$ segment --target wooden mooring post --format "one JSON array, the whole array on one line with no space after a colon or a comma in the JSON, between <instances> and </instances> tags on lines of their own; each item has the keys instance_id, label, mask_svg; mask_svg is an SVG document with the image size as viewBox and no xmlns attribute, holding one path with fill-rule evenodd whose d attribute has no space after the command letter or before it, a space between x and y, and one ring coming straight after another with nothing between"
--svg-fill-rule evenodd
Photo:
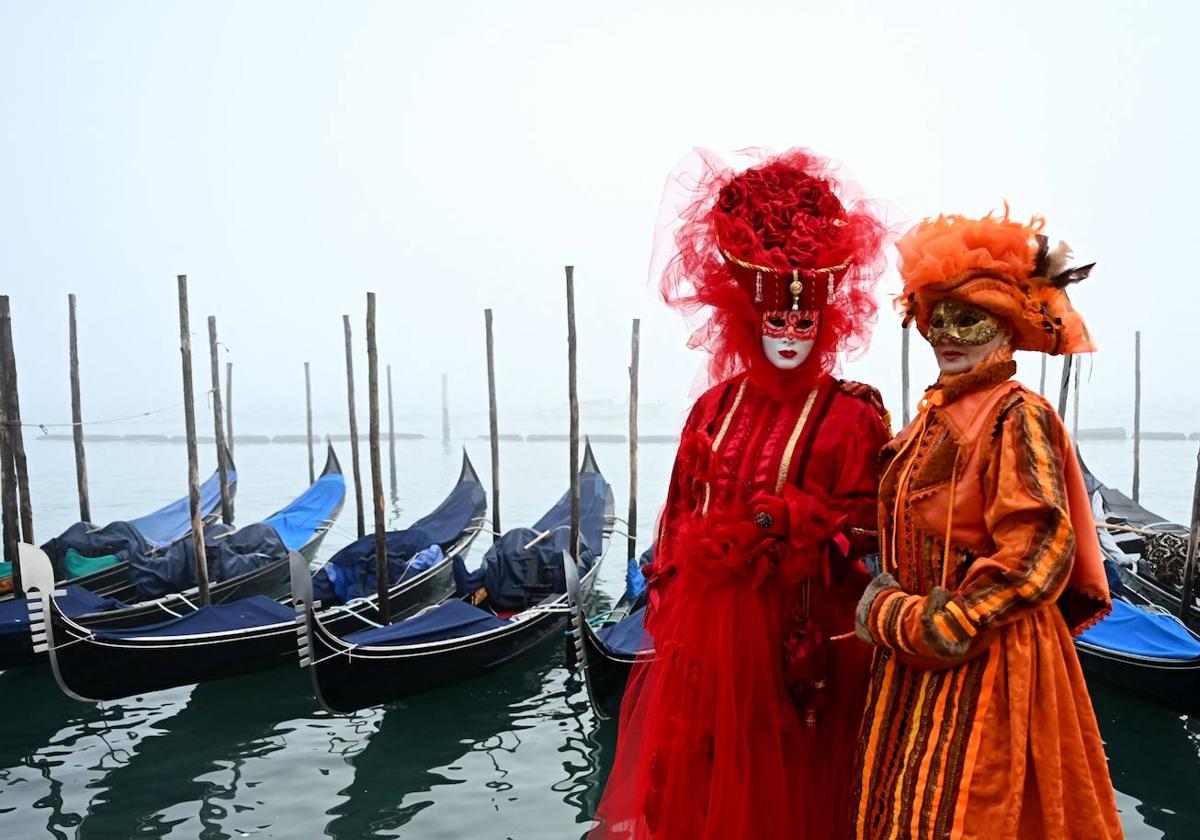
<instances>
[{"instance_id":1,"label":"wooden mooring post","mask_svg":"<svg viewBox=\"0 0 1200 840\"><path fill-rule=\"evenodd\" d=\"M1135 502L1139 502L1140 492L1140 460L1141 438L1141 404L1142 400L1141 375L1141 331L1135 331L1135 379L1134 410L1134 428L1133 433L1134 457L1132 484L1132 497Z\"/></svg>"},{"instance_id":2,"label":"wooden mooring post","mask_svg":"<svg viewBox=\"0 0 1200 840\"><path fill-rule=\"evenodd\" d=\"M1073 403L1073 411L1072 440L1077 442L1079 433L1080 389L1082 357L1076 356L1074 360Z\"/></svg>"},{"instance_id":3,"label":"wooden mooring post","mask_svg":"<svg viewBox=\"0 0 1200 840\"><path fill-rule=\"evenodd\" d=\"M315 482L314 448L313 431L313 421L311 389L310 364L307 360L304 364L306 403L306 432L308 456L308 462L309 484Z\"/></svg>"},{"instance_id":4,"label":"wooden mooring post","mask_svg":"<svg viewBox=\"0 0 1200 840\"><path fill-rule=\"evenodd\" d=\"M227 525L231 525L233 521L233 510L228 481L228 454L226 446L224 423L222 415L222 404L219 357L216 322L215 316L209 316L207 320L210 356L211 386L211 396L213 409L214 437L216 445L222 522Z\"/></svg>"},{"instance_id":5,"label":"wooden mooring post","mask_svg":"<svg viewBox=\"0 0 1200 840\"><path fill-rule=\"evenodd\" d=\"M376 308L375 293L367 292L366 335L368 367L369 453L374 519L374 539L377 574L378 607L382 623L390 624L389 575L386 539L385 505L383 487L380 447L380 417L378 367L376 339Z\"/></svg>"},{"instance_id":6,"label":"wooden mooring post","mask_svg":"<svg viewBox=\"0 0 1200 840\"><path fill-rule=\"evenodd\" d=\"M397 495L397 473L395 443L394 414L393 391L392 387L391 364L386 367L387 379L388 430L389 442L390 491L394 500Z\"/></svg>"},{"instance_id":7,"label":"wooden mooring post","mask_svg":"<svg viewBox=\"0 0 1200 840\"><path fill-rule=\"evenodd\" d=\"M450 442L450 427L448 397L448 377L445 372L441 376L442 411L442 439L444 447L448 447Z\"/></svg>"},{"instance_id":8,"label":"wooden mooring post","mask_svg":"<svg viewBox=\"0 0 1200 840\"><path fill-rule=\"evenodd\" d=\"M343 315L347 379L347 389L349 425L353 481L355 491L357 536L361 539L365 534L365 516L360 468L353 371L353 362L351 328L349 315Z\"/></svg>"},{"instance_id":9,"label":"wooden mooring post","mask_svg":"<svg viewBox=\"0 0 1200 840\"><path fill-rule=\"evenodd\" d=\"M1047 373L1047 355L1043 352L1040 356L1040 368L1039 391L1040 395L1045 396L1046 381Z\"/></svg>"},{"instance_id":10,"label":"wooden mooring post","mask_svg":"<svg viewBox=\"0 0 1200 840\"><path fill-rule=\"evenodd\" d=\"M628 543L627 560L635 559L637 547L637 500L638 478L638 420L640 341L640 318L632 320L631 347L631 357L629 369L630 387L629 412L629 507L627 523Z\"/></svg>"},{"instance_id":11,"label":"wooden mooring post","mask_svg":"<svg viewBox=\"0 0 1200 840\"><path fill-rule=\"evenodd\" d=\"M8 295L0 295L0 463L0 524L3 528L4 561L12 563L13 590L16 597L23 597L24 593L20 572L18 554L18 542L36 544L33 532L26 460L24 450L18 394L18 381L12 337L10 301Z\"/></svg>"},{"instance_id":12,"label":"wooden mooring post","mask_svg":"<svg viewBox=\"0 0 1200 840\"><path fill-rule=\"evenodd\" d=\"M580 543L581 493L579 474L579 409L577 387L577 340L575 318L575 306L573 266L565 266L567 313L568 367L569 424L571 516L570 527L570 544L573 558L577 563L580 556Z\"/></svg>"},{"instance_id":13,"label":"wooden mooring post","mask_svg":"<svg viewBox=\"0 0 1200 840\"><path fill-rule=\"evenodd\" d=\"M486 355L489 401L489 431L491 455L492 493L491 503L493 539L497 539L501 534L500 497L500 488L499 471L500 467L498 421L494 351L493 316L492 311L489 307L485 311Z\"/></svg>"},{"instance_id":14,"label":"wooden mooring post","mask_svg":"<svg viewBox=\"0 0 1200 840\"><path fill-rule=\"evenodd\" d=\"M1197 470L1194 488L1187 558L1185 564L1181 596L1181 605L1179 617L1186 621L1192 610L1195 572L1198 550L1200 546L1200 451L1197 455Z\"/></svg>"},{"instance_id":15,"label":"wooden mooring post","mask_svg":"<svg viewBox=\"0 0 1200 840\"><path fill-rule=\"evenodd\" d=\"M234 452L234 447L232 391L232 362L226 362L226 368L225 391L225 401L224 406L226 421L226 446L231 457Z\"/></svg>"},{"instance_id":16,"label":"wooden mooring post","mask_svg":"<svg viewBox=\"0 0 1200 840\"><path fill-rule=\"evenodd\" d=\"M208 606L210 602L208 572L205 547L203 523L200 510L200 486L198 466L192 363L186 275L178 275L179 314L186 444L188 469L188 490L192 537L195 550L196 570L199 600L202 606Z\"/></svg>"},{"instance_id":17,"label":"wooden mooring post","mask_svg":"<svg viewBox=\"0 0 1200 840\"><path fill-rule=\"evenodd\" d=\"M81 522L91 522L90 503L82 421L77 325L76 298L75 294L69 294L69 371L75 465L80 518Z\"/></svg>"},{"instance_id":18,"label":"wooden mooring post","mask_svg":"<svg viewBox=\"0 0 1200 840\"><path fill-rule=\"evenodd\" d=\"M910 398L910 355L911 325L904 325L902 336L901 360L902 414L903 427L907 427L911 419Z\"/></svg>"},{"instance_id":19,"label":"wooden mooring post","mask_svg":"<svg viewBox=\"0 0 1200 840\"><path fill-rule=\"evenodd\" d=\"M1057 411L1064 422L1066 418L1067 404L1073 357L1070 355L1063 355L1063 363L1057 407Z\"/></svg>"}]
</instances>

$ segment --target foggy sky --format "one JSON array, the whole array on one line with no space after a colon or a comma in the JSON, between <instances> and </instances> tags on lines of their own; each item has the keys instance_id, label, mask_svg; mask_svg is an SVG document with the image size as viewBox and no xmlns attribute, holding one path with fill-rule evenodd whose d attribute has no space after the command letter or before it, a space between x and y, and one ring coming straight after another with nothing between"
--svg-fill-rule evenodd
<instances>
[{"instance_id":1,"label":"foggy sky","mask_svg":"<svg viewBox=\"0 0 1200 840\"><path fill-rule=\"evenodd\" d=\"M576 265L582 398L624 400L630 318L642 317L642 400L665 402L664 427L678 423L703 359L685 349L685 326L654 296L647 269L664 178L691 149L806 146L841 161L868 193L887 200L911 221L939 211L981 213L1010 201L1015 215L1045 214L1049 236L1070 241L1082 262L1099 261L1091 278L1071 292L1100 345L1084 387L1084 425L1131 426L1133 330L1144 330L1147 429L1200 431L1193 343L1197 308L1194 203L1198 191L1195 6L1171 3L799 3L531 3L51 3L6 1L0 4L0 156L4 162L0 225L0 290L11 295L24 418L44 422L69 421L66 294L78 293L85 420L173 405L181 400L174 276L189 274L194 342L205 349L204 316L216 314L226 361L233 361L238 428L277 434L303 431L303 360L311 361L319 413L340 419L344 407L343 312L353 317L362 429L366 423L365 291L378 292L382 361L393 363L403 426L436 430L441 373L449 373L454 414L486 411L482 309L495 308L501 415L560 405L567 399L562 265ZM871 351L845 373L879 385L897 416L899 327L889 301L900 285L893 273L882 282L880 320ZM931 354L920 340L913 347L915 389L935 378ZM196 358L197 388L208 384L207 356ZM1022 359L1022 378L1036 384L1037 360Z\"/></svg>"}]
</instances>

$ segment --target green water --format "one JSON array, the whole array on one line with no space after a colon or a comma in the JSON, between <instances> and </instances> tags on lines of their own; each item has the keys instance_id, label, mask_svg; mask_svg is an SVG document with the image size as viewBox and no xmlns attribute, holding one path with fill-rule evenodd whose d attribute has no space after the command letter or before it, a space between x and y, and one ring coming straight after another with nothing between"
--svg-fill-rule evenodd
<instances>
[{"instance_id":1,"label":"green water","mask_svg":"<svg viewBox=\"0 0 1200 840\"><path fill-rule=\"evenodd\" d=\"M92 706L62 696L44 667L0 672L0 840L160 838L518 838L571 838L583 835L611 757L615 732L592 717L580 682L566 669L562 640L554 640L510 667L478 680L344 718L320 712L299 667ZM1130 838L1200 838L1200 724L1102 686L1091 686L1127 833ZM96 519L107 520L173 495L179 478L158 468L183 458L178 446L113 444L89 449ZM303 447L246 446L239 449L238 521L248 522L269 513L306 484ZM566 457L559 445L515 443L504 447L505 526L532 520L562 489ZM432 508L453 482L460 454L429 441L413 441L400 446L399 522ZM73 488L69 445L31 445L35 509L49 534L70 523ZM1146 462L1147 505L1176 518L1186 498L1174 473L1181 450L1153 449ZM661 497L672 447L642 448L643 500ZM597 457L613 482L619 509L625 504L624 446L597 445ZM1096 445L1083 451L1093 469L1118 481L1124 450ZM351 537L352 501L321 552L326 557ZM613 596L622 588L622 565L611 558L600 579L604 591ZM486 484L486 444L471 441L471 452ZM641 532L648 533L655 505L645 500Z\"/></svg>"}]
</instances>

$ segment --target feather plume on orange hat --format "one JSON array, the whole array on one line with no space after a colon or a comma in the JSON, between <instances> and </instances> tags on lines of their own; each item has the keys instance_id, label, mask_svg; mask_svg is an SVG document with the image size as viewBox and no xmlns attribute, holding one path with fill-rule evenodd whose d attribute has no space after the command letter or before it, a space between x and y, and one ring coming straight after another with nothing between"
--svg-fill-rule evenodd
<instances>
[{"instance_id":1,"label":"feather plume on orange hat","mask_svg":"<svg viewBox=\"0 0 1200 840\"><path fill-rule=\"evenodd\" d=\"M1072 308L1065 287L1086 278L1095 264L1067 269L1071 251L1062 241L1052 250L1042 231L1045 219L1036 216L1027 224L1010 220L1006 206L1004 215L973 219L958 215L944 215L923 221L897 241L904 289L897 302L905 309L905 323L915 320L920 333L927 336L931 311L938 301L949 297L977 306L1003 319L1012 330L1012 348L1056 355L1092 352L1096 349L1082 317Z\"/></svg>"}]
</instances>

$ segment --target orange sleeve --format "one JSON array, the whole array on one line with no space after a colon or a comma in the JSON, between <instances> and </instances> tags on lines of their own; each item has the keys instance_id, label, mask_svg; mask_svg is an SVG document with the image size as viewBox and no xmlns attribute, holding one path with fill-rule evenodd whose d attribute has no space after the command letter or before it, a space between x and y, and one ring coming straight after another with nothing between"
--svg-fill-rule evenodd
<instances>
[{"instance_id":1,"label":"orange sleeve","mask_svg":"<svg viewBox=\"0 0 1200 840\"><path fill-rule=\"evenodd\" d=\"M1076 546L1069 513L1061 459L1063 430L1059 419L1043 406L1018 402L1002 417L995 453L984 474L985 520L996 550L974 560L959 587L951 592L937 587L928 595L909 595L900 590L893 580L876 580L865 595L859 611L860 635L868 635L873 643L916 658L950 666L969 659L989 644L991 632L1056 599L1066 585Z\"/></svg>"}]
</instances>

